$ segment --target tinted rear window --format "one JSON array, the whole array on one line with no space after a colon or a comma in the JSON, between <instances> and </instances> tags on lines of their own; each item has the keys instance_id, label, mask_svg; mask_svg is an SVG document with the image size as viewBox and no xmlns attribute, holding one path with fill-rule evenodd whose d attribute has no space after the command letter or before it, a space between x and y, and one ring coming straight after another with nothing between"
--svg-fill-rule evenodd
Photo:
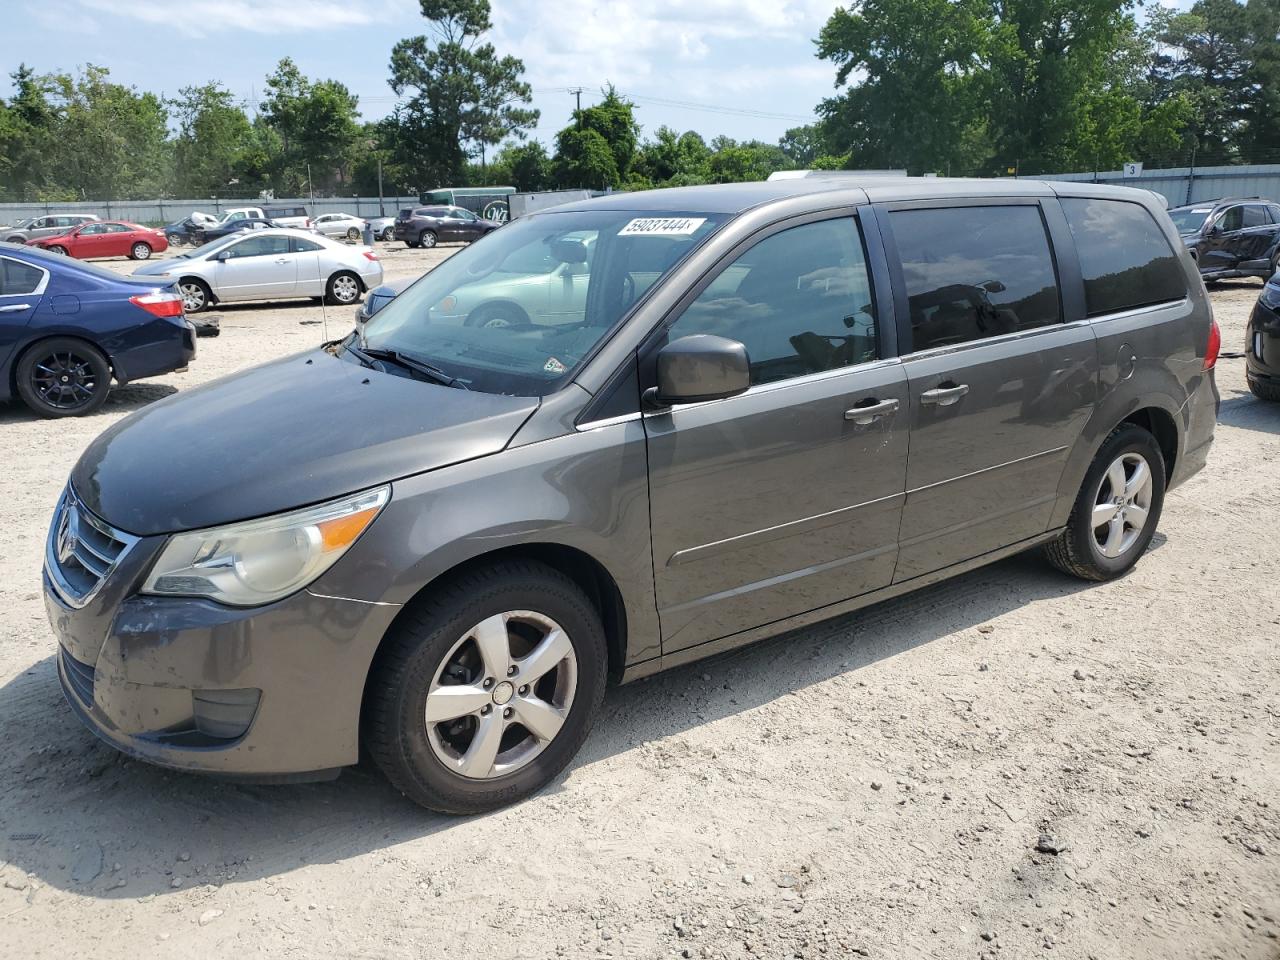
<instances>
[{"instance_id":1,"label":"tinted rear window","mask_svg":"<svg viewBox=\"0 0 1280 960\"><path fill-rule=\"evenodd\" d=\"M909 209L891 212L890 220L902 265L907 290L913 335L912 349L917 351L1021 331L1059 322L1061 317L1055 271L1044 223L1038 205Z\"/></svg>"},{"instance_id":2,"label":"tinted rear window","mask_svg":"<svg viewBox=\"0 0 1280 960\"><path fill-rule=\"evenodd\" d=\"M1094 316L1181 299L1186 296L1185 275L1176 255L1150 213L1139 204L1122 201L1080 198L1062 198L1061 203L1074 240L1084 281L1087 313Z\"/></svg>"}]
</instances>

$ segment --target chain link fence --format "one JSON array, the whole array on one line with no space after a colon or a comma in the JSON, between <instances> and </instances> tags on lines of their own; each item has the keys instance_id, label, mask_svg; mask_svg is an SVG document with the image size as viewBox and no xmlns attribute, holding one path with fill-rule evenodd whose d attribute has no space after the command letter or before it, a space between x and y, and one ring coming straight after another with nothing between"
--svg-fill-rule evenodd
<instances>
[{"instance_id":1,"label":"chain link fence","mask_svg":"<svg viewBox=\"0 0 1280 960\"><path fill-rule=\"evenodd\" d=\"M395 216L401 207L418 204L416 196L363 197L357 197L278 198L269 201L252 198L239 199L229 198L129 200L52 203L0 203L0 224L12 225L19 219L51 215L81 213L94 214L105 220L123 220L150 226L159 226L184 219L197 210L219 216L230 208L278 206L305 207L312 218L327 213L349 213L359 217Z\"/></svg>"}]
</instances>

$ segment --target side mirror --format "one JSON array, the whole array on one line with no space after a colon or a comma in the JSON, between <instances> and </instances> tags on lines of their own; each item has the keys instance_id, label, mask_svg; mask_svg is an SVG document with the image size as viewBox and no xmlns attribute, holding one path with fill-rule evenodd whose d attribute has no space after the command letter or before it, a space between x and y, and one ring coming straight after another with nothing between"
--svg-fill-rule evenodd
<instances>
[{"instance_id":1,"label":"side mirror","mask_svg":"<svg viewBox=\"0 0 1280 960\"><path fill-rule=\"evenodd\" d=\"M1220 223L1215 223L1209 228L1208 233L1209 236L1217 236L1222 235L1223 229Z\"/></svg>"},{"instance_id":2,"label":"side mirror","mask_svg":"<svg viewBox=\"0 0 1280 960\"><path fill-rule=\"evenodd\" d=\"M221 250L216 253L213 259L219 262L223 262L231 258L231 254L229 250Z\"/></svg>"},{"instance_id":3,"label":"side mirror","mask_svg":"<svg viewBox=\"0 0 1280 960\"><path fill-rule=\"evenodd\" d=\"M680 338L662 348L656 358L657 386L646 392L646 400L653 405L666 406L728 398L745 392L750 385L749 357L745 346L737 341L713 335L700 334Z\"/></svg>"},{"instance_id":4,"label":"side mirror","mask_svg":"<svg viewBox=\"0 0 1280 960\"><path fill-rule=\"evenodd\" d=\"M585 264L588 259L588 249L585 241L579 238L560 238L550 242L550 251L553 257L564 264Z\"/></svg>"}]
</instances>

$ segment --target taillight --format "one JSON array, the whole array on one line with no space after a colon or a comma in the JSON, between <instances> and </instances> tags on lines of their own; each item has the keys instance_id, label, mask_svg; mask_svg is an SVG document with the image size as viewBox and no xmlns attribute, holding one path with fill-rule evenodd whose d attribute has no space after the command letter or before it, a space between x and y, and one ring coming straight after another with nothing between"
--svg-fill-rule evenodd
<instances>
[{"instance_id":1,"label":"taillight","mask_svg":"<svg viewBox=\"0 0 1280 960\"><path fill-rule=\"evenodd\" d=\"M308 217L305 221L305 228L312 228L312 220Z\"/></svg>"},{"instance_id":2,"label":"taillight","mask_svg":"<svg viewBox=\"0 0 1280 960\"><path fill-rule=\"evenodd\" d=\"M158 318L183 316L183 300L181 295L176 293L152 293L130 297L130 302Z\"/></svg>"},{"instance_id":3,"label":"taillight","mask_svg":"<svg viewBox=\"0 0 1280 960\"><path fill-rule=\"evenodd\" d=\"M366 251L362 254L367 260L372 261L376 261L380 258L372 251Z\"/></svg>"},{"instance_id":4,"label":"taillight","mask_svg":"<svg viewBox=\"0 0 1280 960\"><path fill-rule=\"evenodd\" d=\"M1211 323L1202 370L1208 371L1214 368L1219 355L1221 344L1221 331L1215 319L1211 319Z\"/></svg>"}]
</instances>

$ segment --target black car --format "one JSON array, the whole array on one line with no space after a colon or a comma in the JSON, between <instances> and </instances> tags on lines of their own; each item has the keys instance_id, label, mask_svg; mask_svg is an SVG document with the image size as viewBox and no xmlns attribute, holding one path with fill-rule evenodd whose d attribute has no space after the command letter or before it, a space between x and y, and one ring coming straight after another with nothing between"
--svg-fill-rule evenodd
<instances>
[{"instance_id":1,"label":"black car","mask_svg":"<svg viewBox=\"0 0 1280 960\"><path fill-rule=\"evenodd\" d=\"M199 242L200 231L206 226L213 226L199 223L190 216L179 221L167 224L162 227L171 246L183 244L195 244Z\"/></svg>"},{"instance_id":2,"label":"black car","mask_svg":"<svg viewBox=\"0 0 1280 960\"><path fill-rule=\"evenodd\" d=\"M395 224L394 235L396 239L404 241L410 247L432 247L445 242L471 242L501 227L501 223L481 218L469 210L456 206L427 206L400 210Z\"/></svg>"},{"instance_id":3,"label":"black car","mask_svg":"<svg viewBox=\"0 0 1280 960\"><path fill-rule=\"evenodd\" d=\"M1259 399L1280 402L1280 271L1272 276L1264 287L1251 315L1247 329L1245 351L1247 381L1250 389Z\"/></svg>"},{"instance_id":4,"label":"black car","mask_svg":"<svg viewBox=\"0 0 1280 960\"><path fill-rule=\"evenodd\" d=\"M1205 280L1210 281L1239 277L1270 277L1280 266L1280 203L1255 197L1247 198L1210 200L1171 209L1169 214Z\"/></svg>"},{"instance_id":5,"label":"black car","mask_svg":"<svg viewBox=\"0 0 1280 960\"><path fill-rule=\"evenodd\" d=\"M257 217L248 217L227 221L219 224L197 229L193 242L199 245L243 231L282 227L287 226L270 219Z\"/></svg>"}]
</instances>

